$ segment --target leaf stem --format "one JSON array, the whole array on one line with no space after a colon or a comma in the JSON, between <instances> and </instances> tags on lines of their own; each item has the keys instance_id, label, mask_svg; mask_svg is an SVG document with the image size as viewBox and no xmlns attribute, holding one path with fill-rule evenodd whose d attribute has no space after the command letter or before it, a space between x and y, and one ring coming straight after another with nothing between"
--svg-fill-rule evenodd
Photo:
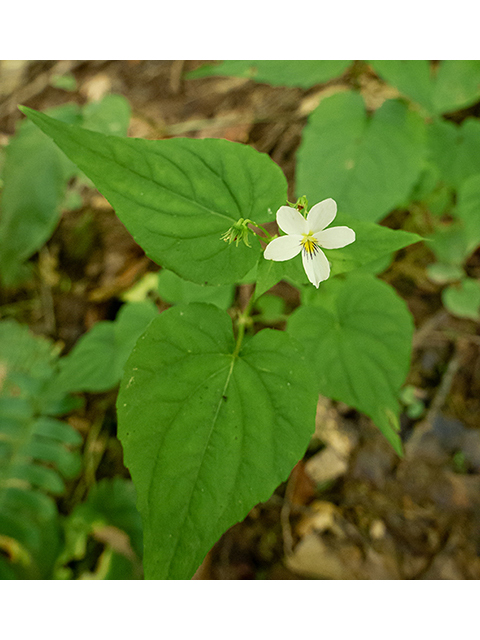
<instances>
[{"instance_id":1,"label":"leaf stem","mask_svg":"<svg viewBox=\"0 0 480 640\"><path fill-rule=\"evenodd\" d=\"M237 323L238 328L237 339L234 352L233 353L233 358L237 357L239 353L245 332L246 327L249 322L251 312L255 298L255 290L253 290L249 300L243 312L239 315Z\"/></svg>"},{"instance_id":2,"label":"leaf stem","mask_svg":"<svg viewBox=\"0 0 480 640\"><path fill-rule=\"evenodd\" d=\"M257 235L258 238L267 243L267 244L273 240L275 236L273 236L261 225L255 224L257 223L252 223L256 228L262 231L265 235L265 237L259 236Z\"/></svg>"}]
</instances>

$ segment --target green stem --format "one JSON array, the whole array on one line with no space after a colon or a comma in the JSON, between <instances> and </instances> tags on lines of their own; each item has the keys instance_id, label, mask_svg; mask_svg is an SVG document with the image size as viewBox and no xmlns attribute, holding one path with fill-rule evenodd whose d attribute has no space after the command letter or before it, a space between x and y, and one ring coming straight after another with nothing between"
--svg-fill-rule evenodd
<instances>
[{"instance_id":1,"label":"green stem","mask_svg":"<svg viewBox=\"0 0 480 640\"><path fill-rule=\"evenodd\" d=\"M263 226L258 226L266 235L266 237L261 239L267 243L267 244L272 241L275 237L268 233Z\"/></svg>"},{"instance_id":2,"label":"green stem","mask_svg":"<svg viewBox=\"0 0 480 640\"><path fill-rule=\"evenodd\" d=\"M265 235L265 237L257 236L257 237L265 242L269 243L270 241L274 239L274 236L273 236L261 225L249 220L249 223L257 229L261 230Z\"/></svg>"},{"instance_id":3,"label":"green stem","mask_svg":"<svg viewBox=\"0 0 480 640\"><path fill-rule=\"evenodd\" d=\"M255 296L255 291L253 290L250 298L247 305L244 310L240 315L238 319L238 328L237 339L234 352L233 353L233 358L236 358L238 356L243 340L245 334L246 326L250 317L250 313L252 309Z\"/></svg>"}]
</instances>

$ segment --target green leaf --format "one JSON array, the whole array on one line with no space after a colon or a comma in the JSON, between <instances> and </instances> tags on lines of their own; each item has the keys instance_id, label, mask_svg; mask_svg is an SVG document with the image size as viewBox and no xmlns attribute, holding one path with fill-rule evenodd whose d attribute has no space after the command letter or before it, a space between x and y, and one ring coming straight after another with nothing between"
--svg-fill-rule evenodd
<instances>
[{"instance_id":1,"label":"green leaf","mask_svg":"<svg viewBox=\"0 0 480 640\"><path fill-rule=\"evenodd\" d=\"M196 302L208 302L226 310L232 305L234 296L234 286L230 285L226 285L213 287L186 281L167 269L162 269L158 274L158 292L161 298L166 302L170 304L174 304Z\"/></svg>"},{"instance_id":2,"label":"green leaf","mask_svg":"<svg viewBox=\"0 0 480 640\"><path fill-rule=\"evenodd\" d=\"M50 236L58 222L66 181L73 172L74 167L52 142L40 131L27 122L23 122L7 147L3 179L4 183L0 205L0 275L5 285L14 285L22 274L21 267L22 263L41 247ZM71 105L67 105L60 110L53 111L57 117L71 121L77 119L77 109Z\"/></svg>"},{"instance_id":3,"label":"green leaf","mask_svg":"<svg viewBox=\"0 0 480 640\"><path fill-rule=\"evenodd\" d=\"M2 321L0 327L0 549L5 550L9 561L9 567L18 578L41 579L50 578L59 545L59 522L56 504L47 494L61 495L65 488L62 476L71 477L78 473L82 462L77 450L71 450L82 442L80 435L69 425L42 414L55 398L59 400L63 397L60 392L53 395L48 392L48 386L54 375L55 352L50 342L29 332L28 328L11 321Z\"/></svg>"},{"instance_id":4,"label":"green leaf","mask_svg":"<svg viewBox=\"0 0 480 640\"><path fill-rule=\"evenodd\" d=\"M65 125L23 106L23 111L73 160L110 202L129 231L151 259L186 279L202 284L231 284L244 276L255 264L260 251L259 243L249 247L229 245L221 240L221 236L241 217L263 223L272 220L275 212L286 200L286 180L280 168L266 155L246 146L225 140L180 138L164 140L121 139Z\"/></svg>"},{"instance_id":5,"label":"green leaf","mask_svg":"<svg viewBox=\"0 0 480 640\"><path fill-rule=\"evenodd\" d=\"M438 262L428 265L427 272L429 279L438 284L444 284L457 281L462 279L464 275L463 269L453 264L452 264Z\"/></svg>"},{"instance_id":6,"label":"green leaf","mask_svg":"<svg viewBox=\"0 0 480 640\"><path fill-rule=\"evenodd\" d=\"M11 466L11 476L18 481L29 483L32 487L41 489L44 493L50 493L54 495L60 495L64 493L65 489L65 484L57 472L50 468L38 465L32 465L30 462L26 463L17 462Z\"/></svg>"},{"instance_id":7,"label":"green leaf","mask_svg":"<svg viewBox=\"0 0 480 640\"><path fill-rule=\"evenodd\" d=\"M370 265L375 268L378 260L387 257L396 251L424 239L419 235L401 230L395 230L373 223L359 220L341 213L340 212L330 226L348 226L356 232L356 241L342 249L328 250L323 250L331 264L331 277ZM308 283L302 264L301 255L292 260L281 262L266 260L261 255L257 269L257 282L255 294L257 298L281 280L286 279L294 284L299 285Z\"/></svg>"},{"instance_id":8,"label":"green leaf","mask_svg":"<svg viewBox=\"0 0 480 640\"><path fill-rule=\"evenodd\" d=\"M205 555L226 529L245 517L254 505L269 498L276 487L285 480L295 463L303 456L314 428L317 393L299 344L283 332L267 329L261 331L243 345L236 356L230 316L212 305L194 303L187 306L172 307L155 319L138 342L127 364L118 399L119 436L123 446L125 458L138 494L138 508L143 518L145 575L147 579L190 579Z\"/></svg>"},{"instance_id":9,"label":"green leaf","mask_svg":"<svg viewBox=\"0 0 480 640\"><path fill-rule=\"evenodd\" d=\"M429 61L423 60L381 60L369 62L375 71L389 83L396 87L401 93L425 108L432 115L450 112L469 106L480 99L480 61L452 60L441 61L437 73L433 74Z\"/></svg>"},{"instance_id":10,"label":"green leaf","mask_svg":"<svg viewBox=\"0 0 480 640\"><path fill-rule=\"evenodd\" d=\"M128 101L121 95L111 94L105 96L102 100L89 103L82 109L83 122L83 126L87 129L110 135L126 136L128 129L131 113L131 108Z\"/></svg>"},{"instance_id":11,"label":"green leaf","mask_svg":"<svg viewBox=\"0 0 480 640\"><path fill-rule=\"evenodd\" d=\"M30 441L23 446L21 454L34 461L42 462L54 465L65 478L73 478L81 471L81 461L76 451L71 451L65 447L59 446L58 441L47 441L43 438L38 438L34 432Z\"/></svg>"},{"instance_id":12,"label":"green leaf","mask_svg":"<svg viewBox=\"0 0 480 640\"><path fill-rule=\"evenodd\" d=\"M426 153L425 126L419 115L412 112L400 101L387 101L368 119L361 95L351 92L342 92L324 99L312 113L304 130L303 139L298 152L297 178L297 191L299 195L307 194L310 202L317 202L327 197L335 199L340 210L356 218L373 222L379 221L393 209L406 201L423 167Z\"/></svg>"},{"instance_id":13,"label":"green leaf","mask_svg":"<svg viewBox=\"0 0 480 640\"><path fill-rule=\"evenodd\" d=\"M257 299L279 282L285 280L296 286L309 283L305 273L300 256L288 261L280 261L266 260L262 254L259 258L256 274L255 298Z\"/></svg>"},{"instance_id":14,"label":"green leaf","mask_svg":"<svg viewBox=\"0 0 480 640\"><path fill-rule=\"evenodd\" d=\"M467 242L465 230L458 221L454 221L443 226L438 226L434 233L429 238L429 242L428 246L433 252L439 262L460 268L468 255L467 246Z\"/></svg>"},{"instance_id":15,"label":"green leaf","mask_svg":"<svg viewBox=\"0 0 480 640\"><path fill-rule=\"evenodd\" d=\"M419 235L401 230L395 230L373 223L359 220L344 214L338 214L331 226L348 226L355 231L356 239L353 243L341 249L329 250L323 250L331 263L331 274L336 275L348 272L370 264L385 256L424 239Z\"/></svg>"},{"instance_id":16,"label":"green leaf","mask_svg":"<svg viewBox=\"0 0 480 640\"><path fill-rule=\"evenodd\" d=\"M457 217L462 221L466 237L466 251L468 255L480 245L480 174L472 176L463 182L458 192L457 208L455 212Z\"/></svg>"},{"instance_id":17,"label":"green leaf","mask_svg":"<svg viewBox=\"0 0 480 640\"><path fill-rule=\"evenodd\" d=\"M434 113L433 100L433 80L429 61L423 60L374 60L369 62L376 73L406 96L416 103L422 106L430 113Z\"/></svg>"},{"instance_id":18,"label":"green leaf","mask_svg":"<svg viewBox=\"0 0 480 640\"><path fill-rule=\"evenodd\" d=\"M438 169L442 180L450 186L453 182L453 176L455 172L455 166L456 150L459 139L459 127L448 120L435 119L427 125L427 142L428 152L430 159Z\"/></svg>"},{"instance_id":19,"label":"green leaf","mask_svg":"<svg viewBox=\"0 0 480 640\"><path fill-rule=\"evenodd\" d=\"M464 181L480 173L480 123L478 119L469 117L464 120L460 126L446 120L435 120L427 126L429 155L440 171L441 178L446 185L459 189Z\"/></svg>"},{"instance_id":20,"label":"green leaf","mask_svg":"<svg viewBox=\"0 0 480 640\"><path fill-rule=\"evenodd\" d=\"M454 159L453 175L451 177L453 184L457 189L461 186L462 182L474 175L480 174L480 121L475 118L468 118L463 121L458 134L456 148L450 149L450 153L453 155Z\"/></svg>"},{"instance_id":21,"label":"green leaf","mask_svg":"<svg viewBox=\"0 0 480 640\"><path fill-rule=\"evenodd\" d=\"M62 75L55 75L51 78L50 83L53 87L67 91L77 91L77 83L74 75L70 73L66 73Z\"/></svg>"},{"instance_id":22,"label":"green leaf","mask_svg":"<svg viewBox=\"0 0 480 640\"><path fill-rule=\"evenodd\" d=\"M285 300L282 298L275 295L264 295L255 303L255 311L257 312L253 318L256 323L260 322L267 325L278 323L286 319L285 310Z\"/></svg>"},{"instance_id":23,"label":"green leaf","mask_svg":"<svg viewBox=\"0 0 480 640\"><path fill-rule=\"evenodd\" d=\"M305 304L295 311L289 319L287 327L288 332L302 342L307 352L322 395L345 403L370 416L397 452L401 454L401 442L397 432L399 408L398 395L409 369L413 324L411 316L405 304L388 285L368 274L353 273L344 278L336 278L323 283L318 291L312 288L306 289Z\"/></svg>"},{"instance_id":24,"label":"green leaf","mask_svg":"<svg viewBox=\"0 0 480 640\"><path fill-rule=\"evenodd\" d=\"M197 78L209 76L232 76L252 79L257 82L283 86L298 86L306 89L317 84L326 82L341 75L350 65L352 61L342 60L262 60L258 61L246 60L228 60L216 65L205 65L189 73L187 78Z\"/></svg>"},{"instance_id":25,"label":"green leaf","mask_svg":"<svg viewBox=\"0 0 480 640\"><path fill-rule=\"evenodd\" d=\"M60 359L59 366L60 370L58 376L53 382L54 386L61 389L65 392L79 391L98 392L106 391L116 386L120 381L125 363L138 338L153 318L158 315L158 310L152 302L127 303L121 308L116 321L101 321L94 325L91 330L82 336L68 355Z\"/></svg>"},{"instance_id":26,"label":"green leaf","mask_svg":"<svg viewBox=\"0 0 480 640\"><path fill-rule=\"evenodd\" d=\"M35 336L27 327L12 320L2 320L0 324L0 367L2 371L2 386L0 386L0 395L8 390L7 382L10 376L16 373L27 374L41 383L45 382L52 376L54 365L55 355L51 341L41 336Z\"/></svg>"},{"instance_id":27,"label":"green leaf","mask_svg":"<svg viewBox=\"0 0 480 640\"><path fill-rule=\"evenodd\" d=\"M470 278L464 278L460 283L449 286L442 291L442 300L445 307L454 315L462 318L466 318L478 321L480 318L480 281Z\"/></svg>"},{"instance_id":28,"label":"green leaf","mask_svg":"<svg viewBox=\"0 0 480 640\"><path fill-rule=\"evenodd\" d=\"M446 113L470 106L480 99L480 60L446 60L441 62L436 77L434 99L434 104L436 113Z\"/></svg>"},{"instance_id":29,"label":"green leaf","mask_svg":"<svg viewBox=\"0 0 480 640\"><path fill-rule=\"evenodd\" d=\"M0 220L0 275L6 285L14 285L24 277L25 269L23 263L46 242L57 225L68 179L77 172L75 167L49 138L30 122L23 121L7 148ZM100 101L86 105L81 114L78 106L68 104L46 112L63 122L83 124L88 129L126 136L130 115L129 103L120 95L108 95Z\"/></svg>"},{"instance_id":30,"label":"green leaf","mask_svg":"<svg viewBox=\"0 0 480 640\"><path fill-rule=\"evenodd\" d=\"M82 438L78 432L65 422L46 416L41 416L37 418L33 427L33 431L37 436L41 436L45 438L50 438L55 441L62 442L68 445L80 445L82 442Z\"/></svg>"}]
</instances>

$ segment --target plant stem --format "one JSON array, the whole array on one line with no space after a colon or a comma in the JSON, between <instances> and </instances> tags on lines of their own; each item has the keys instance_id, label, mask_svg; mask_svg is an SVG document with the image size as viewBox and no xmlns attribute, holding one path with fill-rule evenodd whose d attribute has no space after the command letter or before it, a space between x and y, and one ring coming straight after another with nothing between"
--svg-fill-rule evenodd
<instances>
[{"instance_id":1,"label":"plant stem","mask_svg":"<svg viewBox=\"0 0 480 640\"><path fill-rule=\"evenodd\" d=\"M261 230L265 235L265 237L260 237L263 241L267 243L267 244L274 239L274 236L273 236L261 225L254 224L256 228Z\"/></svg>"},{"instance_id":2,"label":"plant stem","mask_svg":"<svg viewBox=\"0 0 480 640\"><path fill-rule=\"evenodd\" d=\"M239 316L237 325L238 327L237 339L233 356L235 358L238 356L241 346L245 332L246 326L249 320L255 297L255 290L253 290L247 305L244 310Z\"/></svg>"}]
</instances>

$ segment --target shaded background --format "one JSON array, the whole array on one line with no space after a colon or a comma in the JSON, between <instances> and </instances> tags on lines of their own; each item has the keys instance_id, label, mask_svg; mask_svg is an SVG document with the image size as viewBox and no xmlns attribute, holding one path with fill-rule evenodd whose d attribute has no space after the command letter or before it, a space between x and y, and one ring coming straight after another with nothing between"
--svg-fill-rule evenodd
<instances>
[{"instance_id":1,"label":"shaded background","mask_svg":"<svg viewBox=\"0 0 480 640\"><path fill-rule=\"evenodd\" d=\"M430 251L422 242L399 252L394 262L381 277L396 288L414 316L416 331L402 419L402 434L406 443L406 457L400 460L370 420L342 404L320 398L315 435L305 457L269 501L254 508L245 521L230 528L207 557L198 577L205 579L480 579L480 520L480 371L478 323L453 317L442 308L441 287L426 277L426 266L434 260ZM270 155L281 167L289 181L289 199L294 200L296 154L308 116L322 98L344 88L356 87L372 109L396 94L365 63L355 62L341 77L310 89L273 87L242 78L217 77L186 79L184 74L202 65L202 61L2 61L0 68L0 145L7 145L19 119L18 103L42 110L72 102L83 105L113 93L126 97L132 109L128 135L153 139L178 136L225 138L248 144ZM0 318L12 317L62 344L66 352L99 320L114 319L122 303L122 297L143 275L159 270L136 245L103 197L85 184L80 202L63 210L60 223L45 247L31 259L38 269L29 285L0 291ZM60 512L68 515L98 479L128 476L116 435L115 410L116 392L101 394L85 394L86 404L67 419L84 437L84 473L69 485L67 494L59 500ZM93 533L82 561L70 564L74 577L97 571L106 546L117 544L114 532ZM271 291L293 309L300 302L296 289L282 282ZM394 229L402 226L409 212L397 210L383 222ZM456 122L480 113L478 104L450 116ZM472 255L467 266L470 276L480 275L479 251ZM238 286L236 296L240 303L246 291Z\"/></svg>"}]
</instances>

